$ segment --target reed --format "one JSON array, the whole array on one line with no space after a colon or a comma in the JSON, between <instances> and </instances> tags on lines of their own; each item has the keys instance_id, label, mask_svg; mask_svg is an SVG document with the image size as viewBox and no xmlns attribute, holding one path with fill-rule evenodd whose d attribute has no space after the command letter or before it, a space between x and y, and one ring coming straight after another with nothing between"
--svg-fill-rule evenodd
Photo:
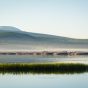
<instances>
[{"instance_id":1,"label":"reed","mask_svg":"<svg viewBox=\"0 0 88 88\"><path fill-rule=\"evenodd\" d=\"M82 64L80 64L76 63L78 64L70 63L38 63L34 64L30 63L32 64L26 63L10 63L2 64L1 62L0 67L0 73L3 74L7 73L18 74L26 74L30 73L37 74L68 74L81 73L88 72L88 65Z\"/></svg>"}]
</instances>

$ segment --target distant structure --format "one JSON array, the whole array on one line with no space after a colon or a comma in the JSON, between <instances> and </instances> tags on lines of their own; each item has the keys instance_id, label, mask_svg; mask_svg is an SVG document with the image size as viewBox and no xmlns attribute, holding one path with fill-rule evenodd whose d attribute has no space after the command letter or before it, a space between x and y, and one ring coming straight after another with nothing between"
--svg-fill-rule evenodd
<instances>
[{"instance_id":1,"label":"distant structure","mask_svg":"<svg viewBox=\"0 0 88 88\"><path fill-rule=\"evenodd\" d=\"M0 55L41 55L45 56L46 55L47 56L52 55L50 56L63 55L75 56L78 55L88 55L88 52L74 51L55 51L57 52L53 51L55 52L51 51L39 51L35 52L36 51L32 52L0 52Z\"/></svg>"}]
</instances>

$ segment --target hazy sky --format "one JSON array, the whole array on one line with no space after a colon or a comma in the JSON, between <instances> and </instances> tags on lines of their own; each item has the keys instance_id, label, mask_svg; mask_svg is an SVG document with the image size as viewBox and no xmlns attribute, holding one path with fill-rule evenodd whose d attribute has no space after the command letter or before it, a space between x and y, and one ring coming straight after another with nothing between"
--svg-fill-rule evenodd
<instances>
[{"instance_id":1,"label":"hazy sky","mask_svg":"<svg viewBox=\"0 0 88 88\"><path fill-rule=\"evenodd\" d=\"M0 0L0 23L1 27L3 25L10 26L14 26L26 31L32 32L43 33L57 35L69 37L78 38L88 38L88 0Z\"/></svg>"}]
</instances>

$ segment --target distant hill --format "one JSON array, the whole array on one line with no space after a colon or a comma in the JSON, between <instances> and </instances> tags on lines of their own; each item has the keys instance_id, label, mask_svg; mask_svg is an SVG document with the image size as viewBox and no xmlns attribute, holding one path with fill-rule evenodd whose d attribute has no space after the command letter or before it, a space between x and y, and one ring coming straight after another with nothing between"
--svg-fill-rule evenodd
<instances>
[{"instance_id":1,"label":"distant hill","mask_svg":"<svg viewBox=\"0 0 88 88\"><path fill-rule=\"evenodd\" d=\"M0 26L0 31L21 31L21 30L15 27L9 26Z\"/></svg>"},{"instance_id":2,"label":"distant hill","mask_svg":"<svg viewBox=\"0 0 88 88\"><path fill-rule=\"evenodd\" d=\"M65 49L65 48L68 49L88 49L88 39L76 39L64 37L58 36L49 35L45 34L34 33L22 31L19 29L14 27L8 26L1 26L0 29L0 50L49 50L58 49L58 50L62 48Z\"/></svg>"}]
</instances>

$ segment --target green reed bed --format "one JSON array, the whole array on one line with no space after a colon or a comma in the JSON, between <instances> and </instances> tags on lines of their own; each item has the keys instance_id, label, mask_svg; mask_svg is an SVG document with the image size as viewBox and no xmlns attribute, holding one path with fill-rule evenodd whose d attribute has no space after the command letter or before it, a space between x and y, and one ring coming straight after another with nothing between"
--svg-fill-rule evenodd
<instances>
[{"instance_id":1,"label":"green reed bed","mask_svg":"<svg viewBox=\"0 0 88 88\"><path fill-rule=\"evenodd\" d=\"M36 74L36 73L39 74L44 74L42 73L47 74L68 74L81 73L88 72L88 65L82 64L67 63L50 63L42 64L44 63L40 64L30 64L26 63L28 64L24 63L14 63L16 64L12 63L7 63L9 64L0 64L0 73L2 74L6 73L21 74L33 73Z\"/></svg>"}]
</instances>

